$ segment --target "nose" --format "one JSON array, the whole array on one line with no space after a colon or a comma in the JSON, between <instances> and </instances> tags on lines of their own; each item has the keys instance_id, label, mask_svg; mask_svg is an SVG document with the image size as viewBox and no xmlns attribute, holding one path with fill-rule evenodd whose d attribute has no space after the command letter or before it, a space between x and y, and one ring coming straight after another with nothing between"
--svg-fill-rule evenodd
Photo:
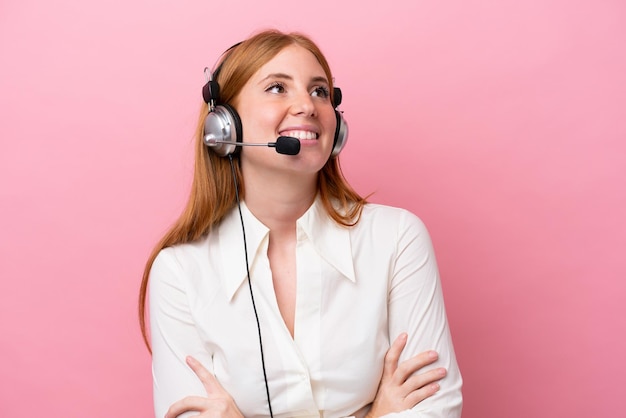
<instances>
[{"instance_id":1,"label":"nose","mask_svg":"<svg viewBox=\"0 0 626 418\"><path fill-rule=\"evenodd\" d=\"M293 101L291 107L291 112L295 115L305 116L310 117L315 117L317 114L317 110L311 96L308 91L298 91L294 96Z\"/></svg>"}]
</instances>

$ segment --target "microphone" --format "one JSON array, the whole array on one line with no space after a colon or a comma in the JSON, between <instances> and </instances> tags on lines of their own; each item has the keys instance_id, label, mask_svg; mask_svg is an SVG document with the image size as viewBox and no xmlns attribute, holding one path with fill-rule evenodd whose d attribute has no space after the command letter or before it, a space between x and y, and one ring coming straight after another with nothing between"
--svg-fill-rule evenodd
<instances>
[{"instance_id":1,"label":"microphone","mask_svg":"<svg viewBox=\"0 0 626 418\"><path fill-rule=\"evenodd\" d=\"M296 137L282 136L277 138L276 142L260 143L247 143L232 141L227 141L215 139L214 136L209 134L204 137L204 142L206 146L213 147L217 146L220 144L224 144L238 146L266 146L275 148L277 153L287 155L297 155L300 150L300 142Z\"/></svg>"}]
</instances>

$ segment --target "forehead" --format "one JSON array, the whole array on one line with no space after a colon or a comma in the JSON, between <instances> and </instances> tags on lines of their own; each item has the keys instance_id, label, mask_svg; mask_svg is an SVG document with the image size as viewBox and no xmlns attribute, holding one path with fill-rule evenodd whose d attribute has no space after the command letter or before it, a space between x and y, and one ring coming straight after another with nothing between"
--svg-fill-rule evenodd
<instances>
[{"instance_id":1,"label":"forehead","mask_svg":"<svg viewBox=\"0 0 626 418\"><path fill-rule=\"evenodd\" d=\"M320 77L327 78L323 68L313 53L298 45L294 44L286 47L259 69L253 78L263 78L274 73L279 73L289 75L294 77L299 76L309 78L318 78Z\"/></svg>"}]
</instances>

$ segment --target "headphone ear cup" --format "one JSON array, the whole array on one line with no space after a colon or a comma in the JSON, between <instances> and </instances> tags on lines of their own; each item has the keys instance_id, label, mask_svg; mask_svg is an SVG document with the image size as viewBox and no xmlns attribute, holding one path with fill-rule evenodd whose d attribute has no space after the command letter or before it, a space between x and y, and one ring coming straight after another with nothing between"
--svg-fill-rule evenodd
<instances>
[{"instance_id":1,"label":"headphone ear cup","mask_svg":"<svg viewBox=\"0 0 626 418\"><path fill-rule=\"evenodd\" d=\"M335 110L336 120L337 121L336 126L333 149L331 153L331 157L336 157L341 151L347 143L348 135L348 127L347 123L343 117L342 112Z\"/></svg>"},{"instance_id":2,"label":"headphone ear cup","mask_svg":"<svg viewBox=\"0 0 626 418\"><path fill-rule=\"evenodd\" d=\"M235 153L238 149L237 145L220 143L221 141L236 142L242 142L242 126L240 118L238 114L234 108L227 104L216 106L214 110L210 112L205 119L204 128L204 144L220 156L224 157Z\"/></svg>"}]
</instances>

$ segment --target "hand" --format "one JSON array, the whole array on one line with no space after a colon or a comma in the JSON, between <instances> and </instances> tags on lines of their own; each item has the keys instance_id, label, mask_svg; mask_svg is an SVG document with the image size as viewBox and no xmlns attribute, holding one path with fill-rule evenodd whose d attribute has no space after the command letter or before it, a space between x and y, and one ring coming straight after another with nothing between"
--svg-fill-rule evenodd
<instances>
[{"instance_id":1,"label":"hand","mask_svg":"<svg viewBox=\"0 0 626 418\"><path fill-rule=\"evenodd\" d=\"M420 402L436 393L439 389L438 381L446 375L446 369L439 368L419 374L414 372L436 361L438 357L437 353L433 351L426 351L398 364L401 353L407 343L407 333L402 333L391 346L385 356L383 373L375 399L370 410L367 415L368 418L379 417L394 412L398 412L412 408Z\"/></svg>"},{"instance_id":2,"label":"hand","mask_svg":"<svg viewBox=\"0 0 626 418\"><path fill-rule=\"evenodd\" d=\"M207 397L193 396L189 396L172 404L164 418L175 418L184 412L195 411L200 412L199 418L243 418L233 399L223 388L215 378L200 362L189 356L186 359L188 365L200 379L207 393Z\"/></svg>"}]
</instances>

